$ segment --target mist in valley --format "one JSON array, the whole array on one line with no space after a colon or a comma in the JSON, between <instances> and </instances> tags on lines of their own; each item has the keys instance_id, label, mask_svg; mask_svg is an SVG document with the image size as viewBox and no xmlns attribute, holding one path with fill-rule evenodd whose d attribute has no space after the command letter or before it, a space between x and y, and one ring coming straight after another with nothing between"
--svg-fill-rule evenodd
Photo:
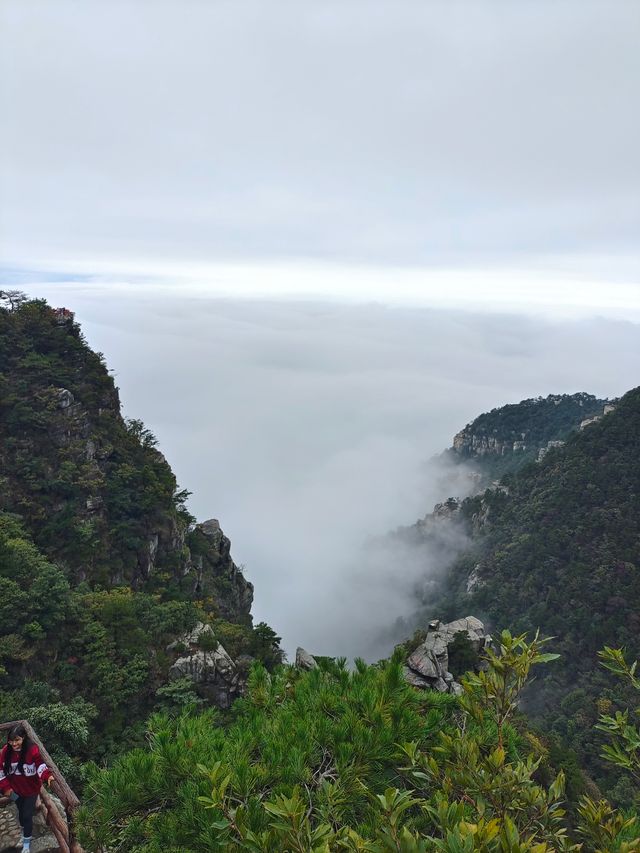
<instances>
[{"instance_id":1,"label":"mist in valley","mask_svg":"<svg viewBox=\"0 0 640 853\"><path fill-rule=\"evenodd\" d=\"M91 346L104 353L119 387L125 416L141 418L155 434L181 485L193 492L188 506L200 521L216 516L232 542L232 555L255 586L254 619L267 621L279 633L290 656L298 645L323 654L362 655L370 661L388 653L421 599L428 601L430 580L443 571L442 555L384 535L421 518L440 500L465 494L471 485L463 470L433 461L464 425L483 411L528 397L585 390L600 396L618 396L637 382L640 348L637 324L618 319L557 320L524 314L472 313L379 304L206 298L181 289L117 288L95 284L33 283L28 293L74 307ZM451 542L452 558L466 543Z\"/></svg>"},{"instance_id":2,"label":"mist in valley","mask_svg":"<svg viewBox=\"0 0 640 853\"><path fill-rule=\"evenodd\" d=\"M103 353L120 389L124 415L142 419L156 435L198 519L218 518L255 589L254 619L272 624L290 655L299 644L316 653L379 656L443 567L433 553L379 537L430 512L435 503L468 487L426 463L450 444L454 434L483 411L528 397L582 391L615 397L637 384L640 364L639 142L640 138L638 16L634 4L586 0L535 4L410 2L210 3L7 0L3 5L0 41L0 104L6 125L0 138L0 256L2 284L74 309L91 346Z\"/></svg>"}]
</instances>

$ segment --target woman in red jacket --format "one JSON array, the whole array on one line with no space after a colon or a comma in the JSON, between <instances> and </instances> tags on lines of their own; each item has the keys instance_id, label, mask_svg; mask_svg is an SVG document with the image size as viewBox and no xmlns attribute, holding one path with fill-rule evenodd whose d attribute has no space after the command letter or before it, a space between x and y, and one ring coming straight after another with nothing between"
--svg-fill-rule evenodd
<instances>
[{"instance_id":1,"label":"woman in red jacket","mask_svg":"<svg viewBox=\"0 0 640 853\"><path fill-rule=\"evenodd\" d=\"M0 752L0 791L16 802L20 824L23 831L23 853L29 853L31 847L33 818L38 795L44 781L50 786L55 779L42 759L38 746L31 741L23 724L18 724L9 731L6 744Z\"/></svg>"}]
</instances>

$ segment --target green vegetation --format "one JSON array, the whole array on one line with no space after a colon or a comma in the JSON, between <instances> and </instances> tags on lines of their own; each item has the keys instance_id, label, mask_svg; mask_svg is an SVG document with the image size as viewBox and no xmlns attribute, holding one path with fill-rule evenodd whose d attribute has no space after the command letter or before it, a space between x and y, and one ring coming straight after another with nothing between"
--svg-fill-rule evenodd
<instances>
[{"instance_id":1,"label":"green vegetation","mask_svg":"<svg viewBox=\"0 0 640 853\"><path fill-rule=\"evenodd\" d=\"M140 420L122 420L117 391L100 354L92 352L72 318L60 318L43 300L29 300L17 291L0 291L0 719L30 718L72 783L81 784L83 760L115 755L132 742L141 742L146 718L156 709L171 711L203 701L192 684L168 683L168 670L175 657L166 647L201 621L213 625L213 637L233 655L252 655L271 669L282 661L278 636L265 624L251 627L251 589L229 557L229 542L220 531L206 536L184 506L189 493L179 489L169 465L156 448L156 439Z\"/></svg>"},{"instance_id":2,"label":"green vegetation","mask_svg":"<svg viewBox=\"0 0 640 853\"><path fill-rule=\"evenodd\" d=\"M640 594L638 548L640 537L640 388L622 397L615 411L567 439L566 445L549 452L542 462L526 465L501 480L506 489L493 489L463 502L461 515L470 522L477 512L487 521L476 533L472 548L450 570L441 602L435 610L448 618L467 611L482 616L494 627L509 626L520 632L540 629L553 637L562 660L526 695L527 709L545 731L575 753L603 789L620 802L631 806L636 794L601 757L595 725L602 710L626 707L632 699L630 687L620 684L612 686L597 665L597 651L605 645L625 647L634 658L640 653ZM466 591L466 580L475 566L478 583L470 596ZM435 611L431 602L428 616Z\"/></svg>"},{"instance_id":3,"label":"green vegetation","mask_svg":"<svg viewBox=\"0 0 640 853\"><path fill-rule=\"evenodd\" d=\"M583 392L571 395L565 394L534 398L496 408L479 416L462 431L469 441L472 435L479 442L492 440L505 447L504 453L488 452L480 455L465 443L457 452L449 451L447 455L454 461L471 461L489 479L495 479L520 468L524 465L537 459L538 451L552 441L565 441L579 426L582 420L601 414L607 401ZM512 450L514 442L520 442L526 445L517 451Z\"/></svg>"},{"instance_id":4,"label":"green vegetation","mask_svg":"<svg viewBox=\"0 0 640 853\"><path fill-rule=\"evenodd\" d=\"M267 624L251 625L251 589L229 556L229 543L215 522L197 526L151 431L139 420L122 420L117 391L100 355L91 351L71 318L58 316L45 302L0 290L0 718L29 718L85 801L80 823L87 849L112 853L192 853L241 850L269 853L352 851L507 853L581 850L585 853L637 853L640 767L636 667L624 657L639 653L640 592L637 542L640 538L640 389L625 395L616 411L579 434L569 435L580 419L601 411L603 402L585 394L531 401L483 415L472 426L480 434L511 442L527 431L527 451L481 462L487 475L504 474L501 487L463 502L458 518L475 535L472 548L451 568L440 602L430 601L428 616L486 615L493 626L513 626L481 663L463 633L450 646L450 667L463 681L463 696L415 691L402 680L402 656L425 636L419 630L388 662L348 670L343 659L319 658L319 669L304 673L283 665L279 637ZM249 678L247 695L225 712L212 710L207 693L186 676L169 681L169 668L179 654L216 652L219 642L238 663L236 674ZM537 448L555 439L567 440L537 464L530 463ZM554 637L552 654L547 653L536 627ZM465 584L472 569L478 584L468 596ZM194 641L186 636L199 622L207 626ZM542 671L533 690L528 686L531 669Z\"/></svg>"},{"instance_id":5,"label":"green vegetation","mask_svg":"<svg viewBox=\"0 0 640 853\"><path fill-rule=\"evenodd\" d=\"M169 601L125 587L93 591L85 584L72 589L61 569L43 557L15 517L0 513L0 587L2 591L2 620L0 624L0 656L3 672L0 695L0 717L5 720L28 717L50 746L68 772L77 778L79 770L71 772L69 754L79 759L112 751L128 721L143 721L153 707L156 691L166 678L167 662L165 647L177 635L193 627L201 614L193 602Z\"/></svg>"},{"instance_id":6,"label":"green vegetation","mask_svg":"<svg viewBox=\"0 0 640 853\"><path fill-rule=\"evenodd\" d=\"M565 773L554 771L535 737L529 736L517 711L518 699L532 668L558 657L543 650L543 641L536 637L530 642L503 632L498 653L488 652L487 669L465 680L463 697L415 691L403 682L400 656L374 667L359 661L350 673L341 660L306 673L285 666L270 677L259 665L253 670L248 697L235 705L233 721L224 729L212 713L152 718L148 730L149 748L130 751L107 770L90 770L90 794L79 816L84 843L94 851L125 850L135 853L195 853L248 850L258 853L328 853L339 850L412 853L440 850L449 853L546 853L577 850L628 853L640 850L636 816L619 813L603 800L583 797L571 815L565 811Z\"/></svg>"},{"instance_id":7,"label":"green vegetation","mask_svg":"<svg viewBox=\"0 0 640 853\"><path fill-rule=\"evenodd\" d=\"M70 323L59 324L55 312L42 300L24 301L12 310L0 309L0 510L19 514L41 550L61 565L76 579L85 578L108 585L118 578L125 582L137 582L144 571L143 553L152 531L185 532L188 520L182 511L174 474L139 421L123 422L117 391L101 356L88 347L77 325ZM167 570L175 569L167 552Z\"/></svg>"}]
</instances>

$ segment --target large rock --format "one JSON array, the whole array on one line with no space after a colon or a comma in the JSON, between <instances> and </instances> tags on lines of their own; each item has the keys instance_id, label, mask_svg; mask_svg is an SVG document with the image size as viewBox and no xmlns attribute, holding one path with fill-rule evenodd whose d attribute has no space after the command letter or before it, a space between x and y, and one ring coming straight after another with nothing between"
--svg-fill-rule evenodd
<instances>
[{"instance_id":1,"label":"large rock","mask_svg":"<svg viewBox=\"0 0 640 853\"><path fill-rule=\"evenodd\" d=\"M243 694L246 685L247 667L238 667L221 644L216 642L210 625L200 622L189 632L167 647L168 651L181 650L182 654L175 661L169 671L169 679L173 681L182 678L189 678L200 693L218 707L225 709L229 708L235 698ZM206 647L199 648L199 642Z\"/></svg>"},{"instance_id":2,"label":"large rock","mask_svg":"<svg viewBox=\"0 0 640 853\"><path fill-rule=\"evenodd\" d=\"M441 626L439 630L445 635L447 647L450 644L456 633L465 632L476 653L479 653L485 647L486 634L484 625L478 618L469 615L468 617L456 620Z\"/></svg>"},{"instance_id":3,"label":"large rock","mask_svg":"<svg viewBox=\"0 0 640 853\"><path fill-rule=\"evenodd\" d=\"M295 665L298 669L311 670L317 668L318 666L317 662L314 657L303 648L299 646L296 650Z\"/></svg>"},{"instance_id":4,"label":"large rock","mask_svg":"<svg viewBox=\"0 0 640 853\"><path fill-rule=\"evenodd\" d=\"M403 670L403 674L406 681L413 686L424 689L432 687L432 680L422 676L408 667L406 665Z\"/></svg>"},{"instance_id":5,"label":"large rock","mask_svg":"<svg viewBox=\"0 0 640 853\"><path fill-rule=\"evenodd\" d=\"M251 625L251 616L250 612L253 599L253 585L245 579L242 568L236 565L230 555L231 542L224 534L217 519L210 519L196 525L191 535L191 554L186 569L193 579L193 594L197 597L213 596L215 600L217 615L228 621Z\"/></svg>"},{"instance_id":6,"label":"large rock","mask_svg":"<svg viewBox=\"0 0 640 853\"><path fill-rule=\"evenodd\" d=\"M205 684L212 683L221 677L230 681L235 673L235 664L222 645L218 644L215 650L209 651L199 650L183 657L178 658L169 670L169 679L174 680L187 676L197 684Z\"/></svg>"},{"instance_id":7,"label":"large rock","mask_svg":"<svg viewBox=\"0 0 640 853\"><path fill-rule=\"evenodd\" d=\"M416 687L458 694L462 691L460 685L455 682L449 670L449 647L453 642L456 634L465 633L474 651L479 655L487 646L491 640L485 630L484 624L478 619L472 616L447 623L441 623L438 619L430 622L425 640L409 655L404 672L406 681Z\"/></svg>"}]
</instances>

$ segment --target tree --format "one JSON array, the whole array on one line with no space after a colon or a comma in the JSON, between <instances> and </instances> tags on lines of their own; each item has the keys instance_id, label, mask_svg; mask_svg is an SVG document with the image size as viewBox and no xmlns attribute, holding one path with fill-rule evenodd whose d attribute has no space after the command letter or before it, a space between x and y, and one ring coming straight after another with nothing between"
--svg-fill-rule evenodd
<instances>
[{"instance_id":1,"label":"tree","mask_svg":"<svg viewBox=\"0 0 640 853\"><path fill-rule=\"evenodd\" d=\"M595 801L589 797L583 797L579 807L580 822L578 832L596 853L609 853L614 850L623 853L636 853L640 850L639 827L636 815L627 816L616 810L605 800ZM640 732L638 725L629 721L629 709L612 714L602 714L597 728L609 735L610 743L604 746L602 755L607 761L629 773L637 785L640 780ZM598 653L604 667L626 681L636 690L640 692L640 680L636 677L637 661L628 665L623 650L606 647ZM640 716L640 708L636 708L633 713L636 718Z\"/></svg>"},{"instance_id":2,"label":"tree","mask_svg":"<svg viewBox=\"0 0 640 853\"><path fill-rule=\"evenodd\" d=\"M581 849L569 839L562 806L564 781L562 772L547 786L535 781L540 759L529 754L529 742L520 738L511 721L531 668L554 658L541 650L544 643L537 635L532 642L503 633L499 653L488 656L488 670L466 680L464 697L416 691L404 682L400 654L378 667L357 660L353 673L341 661L330 661L309 673L282 666L270 675L259 665L252 671L247 698L236 706L233 722L225 728L216 725L211 713L152 718L148 749L127 753L107 771L90 773L89 796L79 817L85 843L92 850L119 848L151 853L162 851L284 853L336 853L341 850L374 853L556 853ZM628 853L637 848L617 845L610 849Z\"/></svg>"},{"instance_id":3,"label":"tree","mask_svg":"<svg viewBox=\"0 0 640 853\"><path fill-rule=\"evenodd\" d=\"M151 430L144 426L143 420L131 418L126 420L125 423L128 433L136 439L143 448L153 448L157 446L158 440Z\"/></svg>"},{"instance_id":4,"label":"tree","mask_svg":"<svg viewBox=\"0 0 640 853\"><path fill-rule=\"evenodd\" d=\"M11 311L15 311L28 300L28 296L22 291L15 289L0 289L0 306Z\"/></svg>"},{"instance_id":5,"label":"tree","mask_svg":"<svg viewBox=\"0 0 640 853\"><path fill-rule=\"evenodd\" d=\"M281 638L276 633L266 622L260 622L254 627L251 639L250 652L256 657L263 662L267 669L272 669L282 663L285 656L283 651L280 647Z\"/></svg>"}]
</instances>

